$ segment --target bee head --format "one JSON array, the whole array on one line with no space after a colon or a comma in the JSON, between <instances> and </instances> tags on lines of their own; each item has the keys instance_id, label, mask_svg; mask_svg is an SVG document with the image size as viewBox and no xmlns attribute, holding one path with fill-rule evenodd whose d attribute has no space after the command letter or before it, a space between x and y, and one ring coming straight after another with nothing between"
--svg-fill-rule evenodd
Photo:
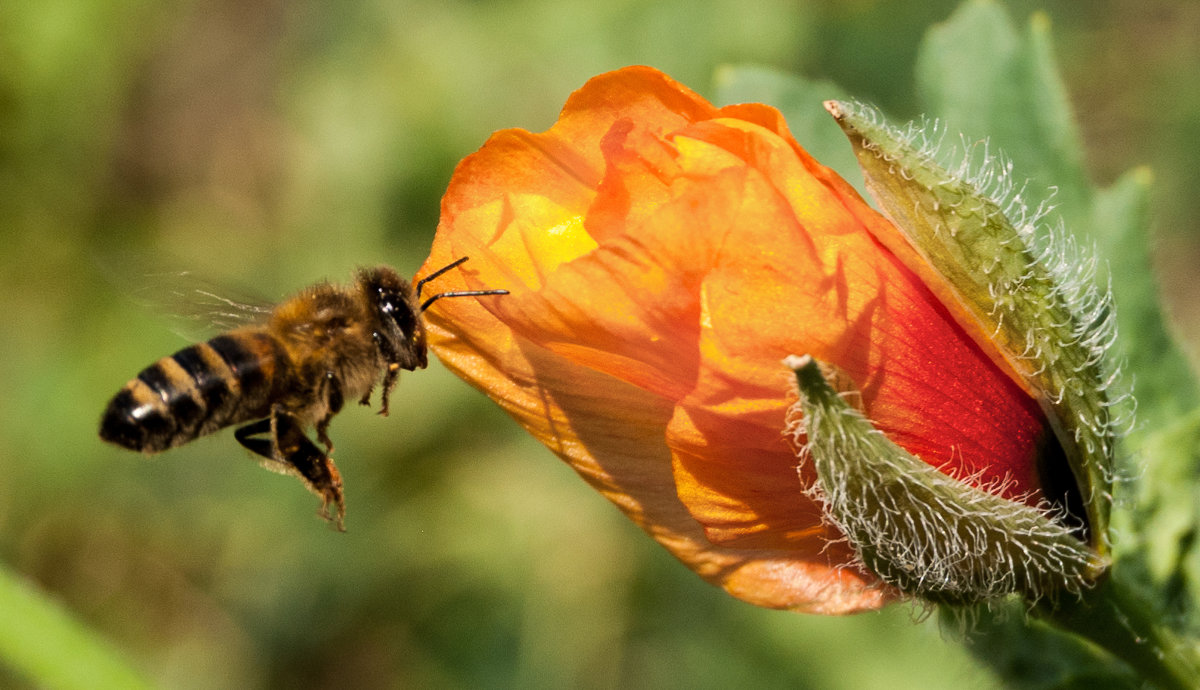
<instances>
[{"instance_id":1,"label":"bee head","mask_svg":"<svg viewBox=\"0 0 1200 690\"><path fill-rule=\"evenodd\" d=\"M387 266L360 271L359 284L367 302L369 314L373 320L373 335L382 356L389 365L394 364L405 370L413 370L427 367L427 349L425 329L420 314L420 306L409 283Z\"/></svg>"},{"instance_id":2,"label":"bee head","mask_svg":"<svg viewBox=\"0 0 1200 690\"><path fill-rule=\"evenodd\" d=\"M467 261L469 257L462 257L428 275L418 282L415 289L390 268L382 267L360 271L359 284L365 295L376 326L373 335L387 364L410 370L427 367L427 351L426 336L422 313L434 302L442 298L509 294L503 289L444 291L419 301L423 285Z\"/></svg>"}]
</instances>

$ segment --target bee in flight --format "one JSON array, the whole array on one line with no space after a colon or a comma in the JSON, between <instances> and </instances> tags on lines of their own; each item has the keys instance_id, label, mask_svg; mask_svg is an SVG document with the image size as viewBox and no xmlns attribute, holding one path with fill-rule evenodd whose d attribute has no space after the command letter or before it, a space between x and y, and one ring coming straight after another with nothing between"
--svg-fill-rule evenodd
<instances>
[{"instance_id":1,"label":"bee in flight","mask_svg":"<svg viewBox=\"0 0 1200 690\"><path fill-rule=\"evenodd\" d=\"M128 449L154 454L232 425L250 422L234 431L239 443L262 458L265 467L299 477L323 501L321 515L343 530L344 508L342 481L331 456L334 447L327 433L330 422L349 398L367 405L375 385L382 379L380 415L388 414L389 395L402 369L413 371L427 366L427 345L422 313L438 298L506 294L506 290L443 291L420 302L423 285L468 260L465 256L422 279L413 287L388 266L361 270L352 285L344 287L320 282L277 305L262 323L244 326L181 350L146 367L111 399L101 419L100 438ZM315 426L320 448L307 436L308 427Z\"/></svg>"}]
</instances>

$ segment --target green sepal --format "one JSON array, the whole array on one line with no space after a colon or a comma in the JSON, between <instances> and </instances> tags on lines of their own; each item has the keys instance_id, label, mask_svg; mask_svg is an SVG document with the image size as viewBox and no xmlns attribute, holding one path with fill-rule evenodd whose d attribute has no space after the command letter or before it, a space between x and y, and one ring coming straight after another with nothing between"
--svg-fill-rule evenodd
<instances>
[{"instance_id":1,"label":"green sepal","mask_svg":"<svg viewBox=\"0 0 1200 690\"><path fill-rule=\"evenodd\" d=\"M1092 282L1096 262L1087 261L1061 230L1045 224L1046 205L1029 211L1022 198L1023 189L1013 187L1009 166L981 145L965 152L966 160L958 170L948 171L937 162L926 130L915 126L904 132L888 125L877 111L862 105L830 100L826 105L851 142L871 195L924 265L913 270L932 269L957 305L947 305L975 320L968 332L986 334L985 350L999 350L1010 367L1032 390L1059 440L1083 498L1094 549L1106 554L1116 436L1128 419L1114 408L1124 403L1124 396L1109 398L1119 371L1109 360L1116 329L1110 295Z\"/></svg>"},{"instance_id":2,"label":"green sepal","mask_svg":"<svg viewBox=\"0 0 1200 690\"><path fill-rule=\"evenodd\" d=\"M937 603L971 604L1017 593L1032 601L1066 592L1078 594L1102 575L1108 567L1108 559L1087 546L1055 513L998 496L942 473L893 443L831 387L817 360L805 355L784 360L796 375L800 398L790 417L795 422L791 430L802 459L811 462L817 479L807 490L822 506L825 518L843 533L866 569L906 594Z\"/></svg>"}]
</instances>

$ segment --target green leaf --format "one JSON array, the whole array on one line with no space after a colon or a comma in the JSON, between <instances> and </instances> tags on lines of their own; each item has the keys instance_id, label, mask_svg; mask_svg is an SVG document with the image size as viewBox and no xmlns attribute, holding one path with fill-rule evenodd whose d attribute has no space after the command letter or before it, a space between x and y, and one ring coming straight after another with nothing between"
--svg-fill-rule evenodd
<instances>
[{"instance_id":1,"label":"green leaf","mask_svg":"<svg viewBox=\"0 0 1200 690\"><path fill-rule=\"evenodd\" d=\"M1034 14L1024 35L1019 34L1004 9L992 0L968 0L944 23L931 29L919 51L916 84L926 113L941 120L949 132L988 138L989 146L1012 159L1016 186L1028 179L1027 196L1049 198L1068 230L1084 244L1095 242L1102 260L1110 262L1118 318L1119 348L1137 378L1137 394L1143 418L1164 422L1197 404L1198 398L1191 369L1166 327L1148 253L1147 198L1151 176L1146 170L1128 172L1108 190L1097 190L1089 181L1084 167L1082 140L1053 54L1050 21L1044 14Z\"/></svg>"},{"instance_id":2,"label":"green leaf","mask_svg":"<svg viewBox=\"0 0 1200 690\"><path fill-rule=\"evenodd\" d=\"M71 617L67 611L33 587L5 569L0 567L0 641L0 660L18 674L28 679L39 687L73 689L128 689L152 687L150 683L132 668L116 649L100 636Z\"/></svg>"},{"instance_id":3,"label":"green leaf","mask_svg":"<svg viewBox=\"0 0 1200 690\"><path fill-rule=\"evenodd\" d=\"M1195 602L1200 601L1200 541L1197 526L1200 520L1200 407L1171 425L1147 434L1140 450L1148 465L1147 474L1153 476L1154 481L1141 481L1137 487L1134 508L1128 518L1117 526L1131 537L1118 545L1125 556L1157 590L1156 603L1160 613L1172 612L1192 634L1200 634L1200 620L1187 616L1195 611Z\"/></svg>"},{"instance_id":4,"label":"green leaf","mask_svg":"<svg viewBox=\"0 0 1200 690\"><path fill-rule=\"evenodd\" d=\"M961 132L971 143L986 138L993 150L1000 150L1013 161L1018 176L1032 180L1034 192L1053 187L1057 190L1055 200L1070 225L1086 216L1088 182L1083 166L1081 140L1051 48L1049 20L1043 15L1035 15L1025 36L1020 36L1003 7L989 0L969 0L944 23L931 28L919 52L916 69L917 89L925 113L942 121L954 136Z\"/></svg>"},{"instance_id":5,"label":"green leaf","mask_svg":"<svg viewBox=\"0 0 1200 690\"><path fill-rule=\"evenodd\" d=\"M1090 690L1129 689L1140 686L1136 675L1119 661L1099 648L1072 636L1064 635L1057 629L1043 622L1030 619L1023 605L1014 603L1007 606L980 607L966 634L968 642L965 646L976 658L994 668L1010 687L1026 690L1061 690L1065 688L1077 688ZM962 624L960 613L944 608L941 612L942 623L949 628Z\"/></svg>"},{"instance_id":6,"label":"green leaf","mask_svg":"<svg viewBox=\"0 0 1200 690\"><path fill-rule=\"evenodd\" d=\"M1020 63L1021 77L1027 81L1027 97L1023 99L1028 106L1027 112L1036 140L1020 139L1035 146L1044 159L1046 180L1057 185L1069 184L1082 190L1088 185L1083 153L1083 140L1070 104L1070 97L1061 77L1052 47L1051 24L1048 15L1037 13L1030 20L1027 37ZM1039 170L1031 169L1025 173L1042 180ZM1017 144L1006 140L1005 146Z\"/></svg>"},{"instance_id":7,"label":"green leaf","mask_svg":"<svg viewBox=\"0 0 1200 690\"><path fill-rule=\"evenodd\" d=\"M996 3L985 0L974 0L964 4L945 22L930 29L919 50L916 67L917 91L925 105L951 121L957 127L970 126L975 131L997 137L1018 125L1009 122L1014 115L1018 90L1013 82L1014 64L1019 47L1017 34L1005 11ZM999 112L992 110L998 105L1003 107Z\"/></svg>"},{"instance_id":8,"label":"green leaf","mask_svg":"<svg viewBox=\"0 0 1200 690\"><path fill-rule=\"evenodd\" d=\"M1200 404L1200 397L1191 365L1169 329L1150 255L1149 212L1149 194L1153 176L1145 167L1129 171L1108 188L1094 191L1090 226L1101 256L1106 259L1116 301L1120 352L1133 376L1142 425L1133 432L1135 437L1147 429L1168 424Z\"/></svg>"}]
</instances>

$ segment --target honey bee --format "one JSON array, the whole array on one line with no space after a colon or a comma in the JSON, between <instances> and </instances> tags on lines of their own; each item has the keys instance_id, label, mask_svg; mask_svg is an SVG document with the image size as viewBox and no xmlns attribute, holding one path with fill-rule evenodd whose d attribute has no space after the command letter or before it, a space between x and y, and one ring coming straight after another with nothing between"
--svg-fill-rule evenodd
<instances>
[{"instance_id":1,"label":"honey bee","mask_svg":"<svg viewBox=\"0 0 1200 690\"><path fill-rule=\"evenodd\" d=\"M223 428L249 422L235 431L235 438L270 469L299 477L322 500L321 515L342 531L345 511L342 481L331 456L334 447L328 435L329 424L348 398L367 405L375 386L382 379L380 415L388 415L389 396L401 369L412 371L427 366L427 345L422 313L438 298L508 294L506 290L443 291L420 302L421 289L430 281L468 260L465 256L422 279L413 287L388 266L361 270L350 287L318 283L279 303L261 323L243 326L181 350L145 368L112 398L101 419L99 437L127 449L153 454L175 447ZM311 425L324 451L306 435Z\"/></svg>"}]
</instances>

